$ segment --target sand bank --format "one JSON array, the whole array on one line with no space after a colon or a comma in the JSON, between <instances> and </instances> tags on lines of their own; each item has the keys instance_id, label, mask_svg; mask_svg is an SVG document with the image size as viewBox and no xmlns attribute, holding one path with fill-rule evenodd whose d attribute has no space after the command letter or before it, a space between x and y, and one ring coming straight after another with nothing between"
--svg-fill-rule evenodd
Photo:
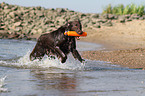
<instances>
[{"instance_id":1,"label":"sand bank","mask_svg":"<svg viewBox=\"0 0 145 96\"><path fill-rule=\"evenodd\" d=\"M114 25L111 27L103 27L99 29L94 30L90 29L84 29L87 33L88 31L88 36L85 38L80 39L83 41L84 41L96 43L104 45L105 50L97 51L99 50L93 51L87 51L82 53L83 58L94 60L99 60L108 61L112 63L113 64L118 64L125 67L134 68L145 68L145 29L145 21L143 20L135 20L133 21L124 23L120 23L114 22Z\"/></svg>"}]
</instances>

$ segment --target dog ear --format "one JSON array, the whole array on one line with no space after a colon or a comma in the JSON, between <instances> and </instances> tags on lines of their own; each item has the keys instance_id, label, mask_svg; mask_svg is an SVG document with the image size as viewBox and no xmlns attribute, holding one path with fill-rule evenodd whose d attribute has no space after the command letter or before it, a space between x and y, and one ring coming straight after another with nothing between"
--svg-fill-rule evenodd
<instances>
[{"instance_id":1,"label":"dog ear","mask_svg":"<svg viewBox=\"0 0 145 96\"><path fill-rule=\"evenodd\" d=\"M63 26L67 28L70 26L70 22L68 22L67 18L66 20L66 24Z\"/></svg>"},{"instance_id":2,"label":"dog ear","mask_svg":"<svg viewBox=\"0 0 145 96\"><path fill-rule=\"evenodd\" d=\"M71 29L71 22L66 21L67 23L63 26L65 27L65 31L70 31Z\"/></svg>"}]
</instances>

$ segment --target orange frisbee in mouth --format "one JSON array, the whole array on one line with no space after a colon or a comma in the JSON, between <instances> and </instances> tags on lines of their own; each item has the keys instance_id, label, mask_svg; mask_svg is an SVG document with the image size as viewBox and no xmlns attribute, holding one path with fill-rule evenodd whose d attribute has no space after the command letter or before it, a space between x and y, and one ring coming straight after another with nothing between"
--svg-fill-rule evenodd
<instances>
[{"instance_id":1,"label":"orange frisbee in mouth","mask_svg":"<svg viewBox=\"0 0 145 96\"><path fill-rule=\"evenodd\" d=\"M80 36L76 31L68 31L64 33L64 35L71 36L77 36L75 37L82 36L87 36L87 32L83 32Z\"/></svg>"}]
</instances>

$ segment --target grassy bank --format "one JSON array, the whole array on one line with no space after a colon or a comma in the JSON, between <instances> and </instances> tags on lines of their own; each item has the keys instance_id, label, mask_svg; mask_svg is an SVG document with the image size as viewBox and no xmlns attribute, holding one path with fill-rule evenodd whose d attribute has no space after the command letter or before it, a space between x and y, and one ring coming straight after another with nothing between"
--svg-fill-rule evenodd
<instances>
[{"instance_id":1,"label":"grassy bank","mask_svg":"<svg viewBox=\"0 0 145 96\"><path fill-rule=\"evenodd\" d=\"M120 15L133 14L137 14L141 16L145 14L144 9L145 11L145 5L138 5L138 6L135 4L130 4L126 6L125 6L122 4L116 5L118 6L113 6L110 4L103 9L103 14L109 14Z\"/></svg>"}]
</instances>

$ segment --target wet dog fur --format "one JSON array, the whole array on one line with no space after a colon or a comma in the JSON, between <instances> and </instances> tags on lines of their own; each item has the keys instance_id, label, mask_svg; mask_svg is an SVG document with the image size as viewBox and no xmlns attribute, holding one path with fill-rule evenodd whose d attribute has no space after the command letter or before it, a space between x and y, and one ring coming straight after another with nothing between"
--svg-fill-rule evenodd
<instances>
[{"instance_id":1,"label":"wet dog fur","mask_svg":"<svg viewBox=\"0 0 145 96\"><path fill-rule=\"evenodd\" d=\"M56 30L52 32L41 35L38 39L37 44L36 44L34 49L33 50L30 55L30 60L40 59L41 60L45 54L49 56L50 57L54 55L55 55L59 58L61 58L61 62L64 63L66 62L68 53L72 53L74 58L78 59L81 62L85 60L83 59L82 59L80 55L76 49L76 37L72 36L68 36L64 35L64 32L69 31L75 31L79 34L82 34L83 33L82 28L81 22L79 20L75 20L77 21L68 22L63 26L62 26Z\"/></svg>"}]
</instances>

